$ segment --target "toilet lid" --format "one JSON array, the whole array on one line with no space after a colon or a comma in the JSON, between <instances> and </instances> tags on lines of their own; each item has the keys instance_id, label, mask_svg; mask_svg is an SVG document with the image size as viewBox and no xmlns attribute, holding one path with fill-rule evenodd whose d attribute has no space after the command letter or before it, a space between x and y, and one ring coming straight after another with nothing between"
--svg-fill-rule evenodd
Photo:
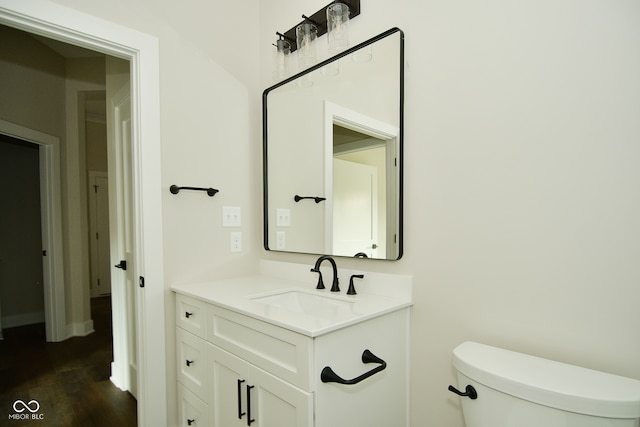
<instances>
[{"instance_id":1,"label":"toilet lid","mask_svg":"<svg viewBox=\"0 0 640 427\"><path fill-rule=\"evenodd\" d=\"M453 364L459 372L485 386L525 400L567 411L588 415L612 418L640 418L640 381L628 378L579 367L472 342L464 342L453 351Z\"/></svg>"}]
</instances>

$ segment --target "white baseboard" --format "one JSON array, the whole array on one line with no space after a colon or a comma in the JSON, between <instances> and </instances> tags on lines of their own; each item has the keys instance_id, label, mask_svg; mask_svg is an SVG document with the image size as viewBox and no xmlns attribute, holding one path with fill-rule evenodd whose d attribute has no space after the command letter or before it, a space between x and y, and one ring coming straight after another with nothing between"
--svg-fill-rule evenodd
<instances>
[{"instance_id":1,"label":"white baseboard","mask_svg":"<svg viewBox=\"0 0 640 427\"><path fill-rule=\"evenodd\" d=\"M110 381L117 387L121 390L123 391L127 391L126 387L124 383L123 379L118 377L117 373L122 372L119 368L119 366L116 362L112 362L111 365L111 372Z\"/></svg>"},{"instance_id":2,"label":"white baseboard","mask_svg":"<svg viewBox=\"0 0 640 427\"><path fill-rule=\"evenodd\" d=\"M80 337L89 335L95 331L93 325L93 320L89 320L87 321L74 323L67 325L67 335L71 337L72 336Z\"/></svg>"},{"instance_id":3,"label":"white baseboard","mask_svg":"<svg viewBox=\"0 0 640 427\"><path fill-rule=\"evenodd\" d=\"M28 325L32 324L43 323L45 322L45 317L44 312L33 312L7 316L3 316L1 320L2 328L5 329L15 327Z\"/></svg>"}]
</instances>

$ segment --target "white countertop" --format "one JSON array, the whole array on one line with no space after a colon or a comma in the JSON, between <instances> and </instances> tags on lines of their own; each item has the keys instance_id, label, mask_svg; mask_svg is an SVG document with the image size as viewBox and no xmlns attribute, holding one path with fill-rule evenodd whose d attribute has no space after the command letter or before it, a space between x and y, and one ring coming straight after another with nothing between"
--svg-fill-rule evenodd
<instances>
[{"instance_id":1,"label":"white countertop","mask_svg":"<svg viewBox=\"0 0 640 427\"><path fill-rule=\"evenodd\" d=\"M176 285L172 286L172 290L178 293L288 329L310 337L314 337L391 312L407 307L412 305L411 298L401 294L397 296L381 295L358 290L358 295L347 296L348 280L341 280L341 293L333 293L328 290L316 290L315 285L295 280L290 280L262 275L257 275L217 281ZM326 297L321 301L333 301L341 307L349 307L336 315L320 315L288 309L265 303L256 298L283 293L292 290L299 291L306 295L312 295ZM356 281L356 289L366 289L365 285ZM330 288L330 276L325 276L325 285ZM387 285L393 288L393 282Z\"/></svg>"}]
</instances>

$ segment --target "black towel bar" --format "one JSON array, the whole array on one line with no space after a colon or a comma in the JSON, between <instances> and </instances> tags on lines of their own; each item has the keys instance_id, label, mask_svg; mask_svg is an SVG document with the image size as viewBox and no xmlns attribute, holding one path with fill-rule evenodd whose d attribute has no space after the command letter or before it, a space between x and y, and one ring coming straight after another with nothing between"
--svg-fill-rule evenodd
<instances>
[{"instance_id":1,"label":"black towel bar","mask_svg":"<svg viewBox=\"0 0 640 427\"><path fill-rule=\"evenodd\" d=\"M171 185L170 188L170 192L173 194L177 194L182 190L190 190L205 191L211 197L213 197L217 192L218 194L219 190L213 188L191 187L182 187L175 185Z\"/></svg>"},{"instance_id":2,"label":"black towel bar","mask_svg":"<svg viewBox=\"0 0 640 427\"><path fill-rule=\"evenodd\" d=\"M304 199L310 199L315 201L315 203L320 203L318 202L323 201L327 199L323 197L311 196L303 196L295 195L294 197L294 201L297 202Z\"/></svg>"}]
</instances>

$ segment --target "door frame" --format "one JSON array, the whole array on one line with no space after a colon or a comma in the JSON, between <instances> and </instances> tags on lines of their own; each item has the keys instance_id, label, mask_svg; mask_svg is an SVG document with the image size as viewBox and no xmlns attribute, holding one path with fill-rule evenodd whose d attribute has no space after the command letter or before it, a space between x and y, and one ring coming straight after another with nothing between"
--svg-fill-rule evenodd
<instances>
[{"instance_id":1,"label":"door frame","mask_svg":"<svg viewBox=\"0 0 640 427\"><path fill-rule=\"evenodd\" d=\"M59 138L0 119L0 133L39 145L40 188L42 248L46 253L43 257L43 280L46 341L56 342L68 339L66 316L64 276L64 258L62 240L61 188L60 163L60 143Z\"/></svg>"},{"instance_id":2,"label":"door frame","mask_svg":"<svg viewBox=\"0 0 640 427\"><path fill-rule=\"evenodd\" d=\"M390 170L396 166L398 144L399 128L337 104L325 100L324 105L324 162L325 202L325 250L330 254L333 247L333 202L332 198L333 188L333 125L336 124L380 140L384 140L387 148L387 156L386 163ZM387 234L385 258L389 258L389 247L394 247L392 259L397 258L398 252L397 248L398 244L394 237L399 229L399 216L395 214L399 193L399 177L395 174L387 174L387 223L386 230Z\"/></svg>"},{"instance_id":3,"label":"door frame","mask_svg":"<svg viewBox=\"0 0 640 427\"><path fill-rule=\"evenodd\" d=\"M137 277L144 277L144 288L138 288L137 325L139 368L138 395L138 426L167 426L167 413L156 409L159 402L167 402L165 331L165 289L163 269L163 246L160 149L159 48L157 38L76 10L43 0L0 0L0 23L15 28L124 59L130 61L132 125L134 194L135 252L134 272Z\"/></svg>"}]
</instances>

